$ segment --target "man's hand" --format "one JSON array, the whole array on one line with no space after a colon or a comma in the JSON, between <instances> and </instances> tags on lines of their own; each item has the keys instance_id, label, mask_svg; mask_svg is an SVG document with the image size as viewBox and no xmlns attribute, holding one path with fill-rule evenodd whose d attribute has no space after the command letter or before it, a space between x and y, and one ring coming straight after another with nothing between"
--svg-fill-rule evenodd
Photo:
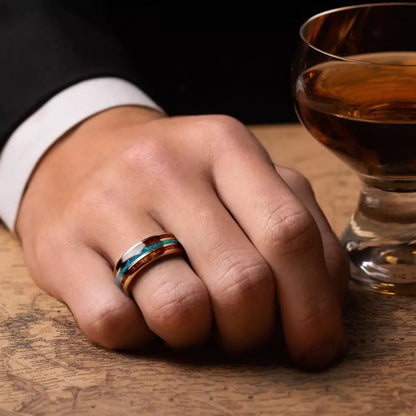
<instances>
[{"instance_id":1,"label":"man's hand","mask_svg":"<svg viewBox=\"0 0 416 416\"><path fill-rule=\"evenodd\" d=\"M25 260L33 279L41 288L68 305L83 332L92 340L108 348L129 348L143 346L156 334L173 348L189 347L205 341L212 334L213 326L223 348L231 352L248 351L266 342L273 332L276 319L281 319L288 349L293 360L304 367L322 368L344 353L345 341L341 317L341 306L349 275L344 253L315 200L309 183L299 173L273 164L266 152L249 130L235 119L225 116L196 116L167 118L152 110L136 107L120 107L103 112L83 122L55 144L40 162L31 179L18 215L17 231L22 241ZM151 235L163 232L173 233L185 248L188 258L167 258L144 270L131 287L133 298L127 297L116 285L112 268L123 253L135 243Z\"/></svg>"}]
</instances>

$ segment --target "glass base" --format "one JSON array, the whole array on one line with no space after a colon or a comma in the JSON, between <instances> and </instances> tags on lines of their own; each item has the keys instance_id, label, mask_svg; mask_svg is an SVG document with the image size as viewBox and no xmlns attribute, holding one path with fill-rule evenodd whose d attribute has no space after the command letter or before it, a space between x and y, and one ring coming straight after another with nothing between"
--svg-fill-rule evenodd
<instances>
[{"instance_id":1,"label":"glass base","mask_svg":"<svg viewBox=\"0 0 416 416\"><path fill-rule=\"evenodd\" d=\"M412 295L416 296L416 265L415 260L416 246L390 246L372 248L360 250L352 250L348 252L350 257L351 279L352 285L360 289L368 290L391 295ZM397 258L401 260L399 264L394 264ZM409 259L409 261L403 261L404 258Z\"/></svg>"},{"instance_id":2,"label":"glass base","mask_svg":"<svg viewBox=\"0 0 416 416\"><path fill-rule=\"evenodd\" d=\"M358 288L393 295L409 295L416 296L416 192L396 192L380 190L363 184L357 209L342 236L341 241L349 256L350 262L352 284Z\"/></svg>"}]
</instances>

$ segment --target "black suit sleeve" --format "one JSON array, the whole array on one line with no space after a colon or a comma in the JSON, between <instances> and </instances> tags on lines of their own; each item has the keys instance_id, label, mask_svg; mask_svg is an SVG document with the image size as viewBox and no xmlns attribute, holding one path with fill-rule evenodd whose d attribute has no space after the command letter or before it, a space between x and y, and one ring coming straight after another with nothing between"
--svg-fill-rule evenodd
<instances>
[{"instance_id":1,"label":"black suit sleeve","mask_svg":"<svg viewBox=\"0 0 416 416\"><path fill-rule=\"evenodd\" d=\"M0 53L1 58L0 131L0 150L14 129L26 118L50 98L64 88L82 80L99 76L119 76L138 84L137 74L129 62L126 54L107 28L106 21L107 17L97 2L91 3L87 1L77 3L42 0L29 1L19 0L0 0Z\"/></svg>"},{"instance_id":2,"label":"black suit sleeve","mask_svg":"<svg viewBox=\"0 0 416 416\"><path fill-rule=\"evenodd\" d=\"M14 129L39 107L62 89L85 79L102 76L118 76L136 84L158 103L170 115L221 113L232 115L246 124L296 121L289 85L289 71L299 26L310 14L343 4L343 0L319 0L315 2L292 1L286 4L288 10L277 14L271 10L271 3L266 0L234 6L231 2L215 1L205 2L203 8L196 2L190 6L174 2L127 0L0 0L0 149ZM360 0L348 0L352 5Z\"/></svg>"}]
</instances>

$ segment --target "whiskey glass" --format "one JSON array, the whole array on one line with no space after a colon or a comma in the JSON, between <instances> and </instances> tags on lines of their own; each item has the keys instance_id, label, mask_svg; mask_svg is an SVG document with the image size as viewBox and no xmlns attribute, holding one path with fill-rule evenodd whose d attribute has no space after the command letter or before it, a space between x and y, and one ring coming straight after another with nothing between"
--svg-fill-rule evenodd
<instances>
[{"instance_id":1,"label":"whiskey glass","mask_svg":"<svg viewBox=\"0 0 416 416\"><path fill-rule=\"evenodd\" d=\"M349 256L351 271L351 282L361 288L388 294L416 295L416 3L395 2L356 5L326 11L310 18L300 27L298 44L291 67L291 85L297 117L312 136L351 167L360 179L361 188L356 209L341 237L342 244Z\"/></svg>"}]
</instances>

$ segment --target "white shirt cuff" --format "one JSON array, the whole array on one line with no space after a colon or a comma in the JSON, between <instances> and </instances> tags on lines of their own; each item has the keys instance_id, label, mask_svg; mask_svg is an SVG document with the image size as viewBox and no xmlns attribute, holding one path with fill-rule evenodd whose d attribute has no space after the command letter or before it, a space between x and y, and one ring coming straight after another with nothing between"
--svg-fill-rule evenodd
<instances>
[{"instance_id":1,"label":"white shirt cuff","mask_svg":"<svg viewBox=\"0 0 416 416\"><path fill-rule=\"evenodd\" d=\"M66 132L74 126L92 115L112 107L127 105L136 105L150 107L163 112L163 110L135 85L123 79L110 77L105 77L87 80L71 86L60 92L48 101L27 119L13 132L0 155L0 217L10 230L14 231L15 223L22 196L29 178L38 161L50 146Z\"/></svg>"}]
</instances>

